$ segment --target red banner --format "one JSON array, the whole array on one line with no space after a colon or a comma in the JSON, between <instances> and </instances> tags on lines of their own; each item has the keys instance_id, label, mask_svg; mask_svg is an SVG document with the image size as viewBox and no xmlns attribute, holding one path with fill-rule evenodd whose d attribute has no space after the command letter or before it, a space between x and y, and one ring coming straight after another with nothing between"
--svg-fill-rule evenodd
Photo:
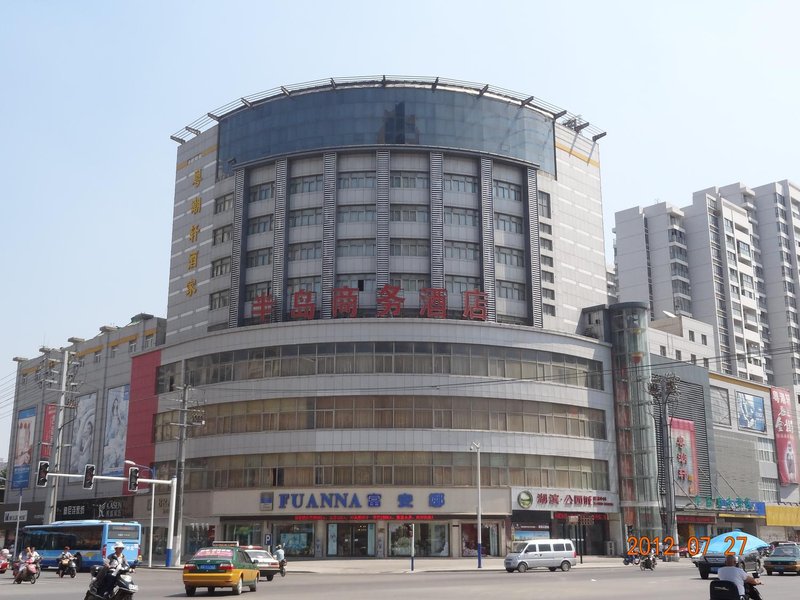
<instances>
[{"instance_id":1,"label":"red banner","mask_svg":"<svg viewBox=\"0 0 800 600\"><path fill-rule=\"evenodd\" d=\"M796 437L794 423L794 409L789 391L783 388L771 387L771 402L774 432L779 479L781 485L790 485L798 482L797 470Z\"/></svg>"},{"instance_id":2,"label":"red banner","mask_svg":"<svg viewBox=\"0 0 800 600\"><path fill-rule=\"evenodd\" d=\"M40 455L40 460L46 460L51 457L55 427L55 420L57 409L56 404L45 404Z\"/></svg>"},{"instance_id":3,"label":"red banner","mask_svg":"<svg viewBox=\"0 0 800 600\"><path fill-rule=\"evenodd\" d=\"M670 418L670 425L674 471L674 480L679 484L675 495L680 495L692 497L696 496L698 492L698 483L696 441L695 425L693 421L684 419Z\"/></svg>"}]
</instances>

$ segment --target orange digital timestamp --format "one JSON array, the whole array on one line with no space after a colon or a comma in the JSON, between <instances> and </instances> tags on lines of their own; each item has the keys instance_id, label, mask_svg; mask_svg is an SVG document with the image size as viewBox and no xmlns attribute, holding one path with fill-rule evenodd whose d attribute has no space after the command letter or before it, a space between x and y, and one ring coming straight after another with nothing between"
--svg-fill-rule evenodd
<instances>
[{"instance_id":1,"label":"orange digital timestamp","mask_svg":"<svg viewBox=\"0 0 800 600\"><path fill-rule=\"evenodd\" d=\"M627 540L627 555L646 555L654 552L658 554L671 555L677 554L674 538L670 536L650 538L644 537L629 536ZM741 555L745 553L747 542L747 537L729 535L722 539L727 545L723 551L723 555ZM707 536L692 536L688 538L686 550L690 556L706 555L711 538Z\"/></svg>"},{"instance_id":2,"label":"orange digital timestamp","mask_svg":"<svg viewBox=\"0 0 800 600\"><path fill-rule=\"evenodd\" d=\"M632 556L637 555L645 556L653 552L657 554L672 555L676 555L675 542L673 536L665 536L663 539L659 537L651 538L644 536L640 537L632 536L627 537L627 554Z\"/></svg>"}]
</instances>

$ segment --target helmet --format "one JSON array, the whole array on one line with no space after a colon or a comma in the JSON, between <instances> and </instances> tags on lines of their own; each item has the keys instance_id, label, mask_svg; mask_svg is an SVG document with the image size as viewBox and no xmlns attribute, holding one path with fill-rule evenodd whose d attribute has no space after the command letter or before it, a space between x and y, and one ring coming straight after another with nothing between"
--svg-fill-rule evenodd
<instances>
[{"instance_id":1,"label":"helmet","mask_svg":"<svg viewBox=\"0 0 800 600\"><path fill-rule=\"evenodd\" d=\"M276 549L282 549L282 545L280 544L279 543L276 547Z\"/></svg>"},{"instance_id":2,"label":"helmet","mask_svg":"<svg viewBox=\"0 0 800 600\"><path fill-rule=\"evenodd\" d=\"M117 549L123 549L125 548L124 544L120 541L119 541L115 543L114 547L115 551Z\"/></svg>"},{"instance_id":3,"label":"helmet","mask_svg":"<svg viewBox=\"0 0 800 600\"><path fill-rule=\"evenodd\" d=\"M69 551L70 549L70 547L69 546L65 546L64 549L65 551Z\"/></svg>"}]
</instances>

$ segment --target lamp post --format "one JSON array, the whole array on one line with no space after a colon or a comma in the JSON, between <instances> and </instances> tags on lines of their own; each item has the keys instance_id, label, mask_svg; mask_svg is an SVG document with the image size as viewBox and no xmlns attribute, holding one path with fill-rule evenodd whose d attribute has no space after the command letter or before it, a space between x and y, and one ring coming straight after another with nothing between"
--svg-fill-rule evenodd
<instances>
[{"instance_id":1,"label":"lamp post","mask_svg":"<svg viewBox=\"0 0 800 600\"><path fill-rule=\"evenodd\" d=\"M476 451L477 459L477 475L476 479L477 491L477 553L478 561L477 568L482 568L482 516L481 495L480 454L481 446L479 442L472 441L470 449Z\"/></svg>"},{"instance_id":2,"label":"lamp post","mask_svg":"<svg viewBox=\"0 0 800 600\"><path fill-rule=\"evenodd\" d=\"M154 522L155 500L155 485L150 484L151 494L150 521L148 552L148 568L152 568L153 539L154 537ZM125 464L141 468L147 469L151 476L153 475L153 470L147 466L138 464L130 460L124 460Z\"/></svg>"}]
</instances>

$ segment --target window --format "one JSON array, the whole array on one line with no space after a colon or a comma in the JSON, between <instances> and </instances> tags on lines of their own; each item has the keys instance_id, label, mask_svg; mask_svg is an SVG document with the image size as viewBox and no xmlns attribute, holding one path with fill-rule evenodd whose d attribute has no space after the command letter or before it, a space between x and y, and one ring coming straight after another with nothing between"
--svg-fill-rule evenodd
<instances>
[{"instance_id":1,"label":"window","mask_svg":"<svg viewBox=\"0 0 800 600\"><path fill-rule=\"evenodd\" d=\"M263 248L250 251L247 252L246 257L246 267L249 268L268 265L272 262L272 248Z\"/></svg>"},{"instance_id":2,"label":"window","mask_svg":"<svg viewBox=\"0 0 800 600\"><path fill-rule=\"evenodd\" d=\"M541 275L543 284L544 283L554 283L554 273L549 271L542 270Z\"/></svg>"},{"instance_id":3,"label":"window","mask_svg":"<svg viewBox=\"0 0 800 600\"><path fill-rule=\"evenodd\" d=\"M759 491L762 501L769 503L779 503L778 484L778 480L771 478L764 478L762 477L759 484Z\"/></svg>"},{"instance_id":4,"label":"window","mask_svg":"<svg viewBox=\"0 0 800 600\"><path fill-rule=\"evenodd\" d=\"M522 234L524 230L523 225L523 221L521 217L514 216L501 213L495 213L495 230L506 231L514 233Z\"/></svg>"},{"instance_id":5,"label":"window","mask_svg":"<svg viewBox=\"0 0 800 600\"><path fill-rule=\"evenodd\" d=\"M689 341L695 342L695 332L691 330L688 331L688 335Z\"/></svg>"},{"instance_id":6,"label":"window","mask_svg":"<svg viewBox=\"0 0 800 600\"><path fill-rule=\"evenodd\" d=\"M556 316L556 310L554 305L547 304L543 303L542 306L543 311L543 315L550 316Z\"/></svg>"},{"instance_id":7,"label":"window","mask_svg":"<svg viewBox=\"0 0 800 600\"><path fill-rule=\"evenodd\" d=\"M477 177L464 175L444 174L443 179L443 191L448 192L477 193L479 192L479 182Z\"/></svg>"},{"instance_id":8,"label":"window","mask_svg":"<svg viewBox=\"0 0 800 600\"><path fill-rule=\"evenodd\" d=\"M719 388L712 386L710 388L710 395L713 423L727 426L731 426L731 420L729 398L727 389Z\"/></svg>"},{"instance_id":9,"label":"window","mask_svg":"<svg viewBox=\"0 0 800 600\"><path fill-rule=\"evenodd\" d=\"M212 261L211 268L211 277L216 277L224 275L230 273L231 267L231 257L225 257Z\"/></svg>"},{"instance_id":10,"label":"window","mask_svg":"<svg viewBox=\"0 0 800 600\"><path fill-rule=\"evenodd\" d=\"M775 462L775 448L774 441L770 438L765 438L759 437L757 440L757 446L758 460L768 462Z\"/></svg>"},{"instance_id":11,"label":"window","mask_svg":"<svg viewBox=\"0 0 800 600\"><path fill-rule=\"evenodd\" d=\"M223 290L218 292L212 293L209 298L209 306L211 310L223 308L229 306L229 290Z\"/></svg>"},{"instance_id":12,"label":"window","mask_svg":"<svg viewBox=\"0 0 800 600\"><path fill-rule=\"evenodd\" d=\"M249 202L255 202L268 199L273 199L275 196L275 182L268 182L256 186L252 186L249 191Z\"/></svg>"},{"instance_id":13,"label":"window","mask_svg":"<svg viewBox=\"0 0 800 600\"><path fill-rule=\"evenodd\" d=\"M538 191L538 198L539 218L551 218L551 201L550 194L542 191Z\"/></svg>"},{"instance_id":14,"label":"window","mask_svg":"<svg viewBox=\"0 0 800 600\"><path fill-rule=\"evenodd\" d=\"M545 255L541 255L540 260L541 258L541 264L542 266L553 267L554 264L553 257Z\"/></svg>"},{"instance_id":15,"label":"window","mask_svg":"<svg viewBox=\"0 0 800 600\"><path fill-rule=\"evenodd\" d=\"M308 209L294 210L289 212L288 225L290 227L321 225L323 221L322 208L310 208Z\"/></svg>"},{"instance_id":16,"label":"window","mask_svg":"<svg viewBox=\"0 0 800 600\"><path fill-rule=\"evenodd\" d=\"M545 299L551 300L555 300L555 291L551 289L547 288L542 288L542 297Z\"/></svg>"},{"instance_id":17,"label":"window","mask_svg":"<svg viewBox=\"0 0 800 600\"><path fill-rule=\"evenodd\" d=\"M397 238L390 239L390 256L409 256L430 257L430 246L428 240L424 240Z\"/></svg>"},{"instance_id":18,"label":"window","mask_svg":"<svg viewBox=\"0 0 800 600\"><path fill-rule=\"evenodd\" d=\"M267 295L271 294L271 282L267 281L265 282L261 282L250 284L245 287L245 302L250 302L260 295Z\"/></svg>"},{"instance_id":19,"label":"window","mask_svg":"<svg viewBox=\"0 0 800 600\"><path fill-rule=\"evenodd\" d=\"M508 182L497 180L493 180L493 197L496 199L505 199L522 202L522 189L520 185Z\"/></svg>"},{"instance_id":20,"label":"window","mask_svg":"<svg viewBox=\"0 0 800 600\"><path fill-rule=\"evenodd\" d=\"M340 173L337 179L337 189L343 189L368 188L376 188L376 177L375 172L347 172L345 173Z\"/></svg>"},{"instance_id":21,"label":"window","mask_svg":"<svg viewBox=\"0 0 800 600\"><path fill-rule=\"evenodd\" d=\"M676 360L682 360L682 354L680 350L676 350L675 353Z\"/></svg>"},{"instance_id":22,"label":"window","mask_svg":"<svg viewBox=\"0 0 800 600\"><path fill-rule=\"evenodd\" d=\"M289 195L301 193L308 193L322 191L323 189L323 175L319 174L320 175L315 175L291 178L289 182L288 191Z\"/></svg>"},{"instance_id":23,"label":"window","mask_svg":"<svg viewBox=\"0 0 800 600\"><path fill-rule=\"evenodd\" d=\"M286 296L289 303L291 303L293 294L298 291L309 291L314 293L314 300L317 304L320 297L321 289L321 277L301 277L299 278L292 278L287 280Z\"/></svg>"},{"instance_id":24,"label":"window","mask_svg":"<svg viewBox=\"0 0 800 600\"><path fill-rule=\"evenodd\" d=\"M336 252L336 257L352 257L375 256L376 243L374 238L368 239L347 239L337 241Z\"/></svg>"},{"instance_id":25,"label":"window","mask_svg":"<svg viewBox=\"0 0 800 600\"><path fill-rule=\"evenodd\" d=\"M704 345L708 345L707 335L705 334L701 334L701 344Z\"/></svg>"},{"instance_id":26,"label":"window","mask_svg":"<svg viewBox=\"0 0 800 600\"><path fill-rule=\"evenodd\" d=\"M429 189L429 177L428 173L420 172L414 172L392 171L390 177L390 187L395 188L410 188Z\"/></svg>"},{"instance_id":27,"label":"window","mask_svg":"<svg viewBox=\"0 0 800 600\"><path fill-rule=\"evenodd\" d=\"M254 235L273 230L273 215L266 215L248 219L247 231L248 235Z\"/></svg>"},{"instance_id":28,"label":"window","mask_svg":"<svg viewBox=\"0 0 800 600\"><path fill-rule=\"evenodd\" d=\"M661 345L660 348L660 355L664 357L668 356L667 355L667 351L666 346Z\"/></svg>"},{"instance_id":29,"label":"window","mask_svg":"<svg viewBox=\"0 0 800 600\"><path fill-rule=\"evenodd\" d=\"M375 274L344 274L337 277L335 287L342 288L346 287L358 289L360 291L375 293L376 288Z\"/></svg>"},{"instance_id":30,"label":"window","mask_svg":"<svg viewBox=\"0 0 800 600\"><path fill-rule=\"evenodd\" d=\"M449 207L445 207L444 212L444 223L448 225L459 226L466 226L477 227L480 223L480 218L477 210L472 209Z\"/></svg>"},{"instance_id":31,"label":"window","mask_svg":"<svg viewBox=\"0 0 800 600\"><path fill-rule=\"evenodd\" d=\"M231 210L233 206L233 194L228 194L215 200L214 205L214 214L219 214Z\"/></svg>"},{"instance_id":32,"label":"window","mask_svg":"<svg viewBox=\"0 0 800 600\"><path fill-rule=\"evenodd\" d=\"M131 340L128 344L128 353L135 353L137 350L137 341L135 340Z\"/></svg>"},{"instance_id":33,"label":"window","mask_svg":"<svg viewBox=\"0 0 800 600\"><path fill-rule=\"evenodd\" d=\"M542 250L548 251L552 251L553 249L553 244L552 240L545 238L540 238L540 246Z\"/></svg>"},{"instance_id":34,"label":"window","mask_svg":"<svg viewBox=\"0 0 800 600\"><path fill-rule=\"evenodd\" d=\"M426 206L402 205L393 205L390 211L390 220L396 222L429 222L429 208Z\"/></svg>"},{"instance_id":35,"label":"window","mask_svg":"<svg viewBox=\"0 0 800 600\"><path fill-rule=\"evenodd\" d=\"M498 280L497 283L497 297L515 300L524 301L526 298L526 294L525 285L521 283Z\"/></svg>"},{"instance_id":36,"label":"window","mask_svg":"<svg viewBox=\"0 0 800 600\"><path fill-rule=\"evenodd\" d=\"M287 251L287 259L291 261L313 260L321 258L322 252L322 242L309 242L307 243L290 244Z\"/></svg>"},{"instance_id":37,"label":"window","mask_svg":"<svg viewBox=\"0 0 800 600\"><path fill-rule=\"evenodd\" d=\"M502 264L519 267L525 267L525 259L523 251L518 249L497 246L495 250L495 259L498 264Z\"/></svg>"},{"instance_id":38,"label":"window","mask_svg":"<svg viewBox=\"0 0 800 600\"><path fill-rule=\"evenodd\" d=\"M116 357L117 347L116 345L112 345L110 348L110 350L109 355L110 353L110 358L114 358Z\"/></svg>"},{"instance_id":39,"label":"window","mask_svg":"<svg viewBox=\"0 0 800 600\"><path fill-rule=\"evenodd\" d=\"M100 352L99 350L94 352L94 354L93 358L94 358L93 362L96 364L101 362L102 357L101 350Z\"/></svg>"},{"instance_id":40,"label":"window","mask_svg":"<svg viewBox=\"0 0 800 600\"><path fill-rule=\"evenodd\" d=\"M392 274L390 277L390 281L391 285L397 286L405 292L417 292L422 289L431 287L429 278L421 274Z\"/></svg>"},{"instance_id":41,"label":"window","mask_svg":"<svg viewBox=\"0 0 800 600\"><path fill-rule=\"evenodd\" d=\"M371 222L376 220L375 206L363 205L358 206L344 206L337 209L337 222L343 223L348 222Z\"/></svg>"},{"instance_id":42,"label":"window","mask_svg":"<svg viewBox=\"0 0 800 600\"><path fill-rule=\"evenodd\" d=\"M474 243L450 241L445 241L445 255L446 259L475 261L481 258L480 246Z\"/></svg>"},{"instance_id":43,"label":"window","mask_svg":"<svg viewBox=\"0 0 800 600\"><path fill-rule=\"evenodd\" d=\"M144 349L149 349L155 346L155 336L152 334L150 334L145 336L144 343Z\"/></svg>"},{"instance_id":44,"label":"window","mask_svg":"<svg viewBox=\"0 0 800 600\"><path fill-rule=\"evenodd\" d=\"M230 241L232 233L232 225L227 225L213 230L212 241L213 239L212 245L216 246Z\"/></svg>"},{"instance_id":45,"label":"window","mask_svg":"<svg viewBox=\"0 0 800 600\"><path fill-rule=\"evenodd\" d=\"M475 277L447 275L445 278L445 287L448 293L448 296L458 299L463 298L463 292L471 290L480 290L481 286L480 279Z\"/></svg>"},{"instance_id":46,"label":"window","mask_svg":"<svg viewBox=\"0 0 800 600\"><path fill-rule=\"evenodd\" d=\"M552 235L552 229L551 225L544 223L540 223L539 225L540 233L543 234L548 235Z\"/></svg>"}]
</instances>

